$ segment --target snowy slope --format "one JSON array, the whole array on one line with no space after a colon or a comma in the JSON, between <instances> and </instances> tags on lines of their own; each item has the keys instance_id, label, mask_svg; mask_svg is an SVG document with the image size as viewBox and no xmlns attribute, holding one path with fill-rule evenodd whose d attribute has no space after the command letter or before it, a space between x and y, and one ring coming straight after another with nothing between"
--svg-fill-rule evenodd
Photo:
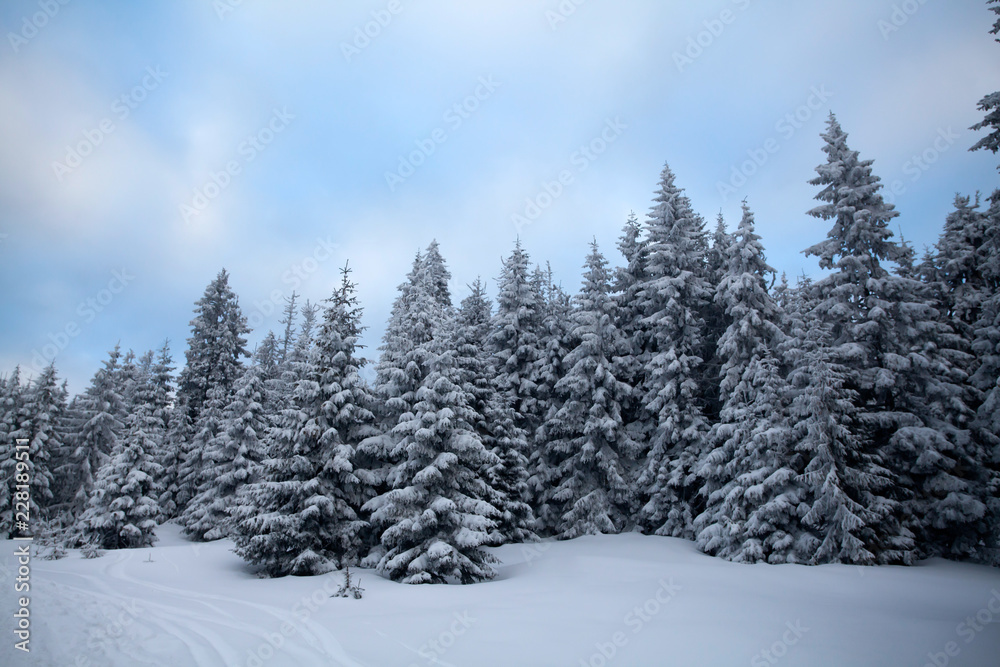
<instances>
[{"instance_id":1,"label":"snowy slope","mask_svg":"<svg viewBox=\"0 0 1000 667\"><path fill-rule=\"evenodd\" d=\"M159 528L161 541L155 548L112 552L97 560L83 560L76 551L61 561L32 561L32 654L13 650L13 542L0 542L3 615L0 665L372 665L508 665L814 665L1000 665L1000 570L936 560L910 568L880 568L738 565L699 554L690 542L632 534L582 538L567 542L508 546L495 550L504 563L499 580L473 586L405 586L360 570L364 600L329 598L342 576L261 580L249 574L226 541L200 545L183 541L174 525Z\"/></svg>"}]
</instances>

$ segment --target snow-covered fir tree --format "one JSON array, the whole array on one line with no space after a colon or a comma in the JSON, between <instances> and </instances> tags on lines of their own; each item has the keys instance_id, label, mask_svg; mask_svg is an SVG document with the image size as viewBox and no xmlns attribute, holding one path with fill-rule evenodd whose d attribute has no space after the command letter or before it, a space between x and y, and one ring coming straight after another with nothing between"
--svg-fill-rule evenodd
<instances>
[{"instance_id":1,"label":"snow-covered fir tree","mask_svg":"<svg viewBox=\"0 0 1000 667\"><path fill-rule=\"evenodd\" d=\"M800 499L791 458L791 434L784 403L786 392L776 351L783 344L782 313L768 291L768 282L775 272L766 262L763 245L755 231L753 215L744 201L742 219L730 244L715 298L728 324L718 342L718 356L724 360L720 369L719 393L721 404L719 419L714 425L710 438L715 448L700 462L699 474L705 481L702 491L707 505L695 522L698 546L705 552L739 562L765 561L779 563L796 559L793 552L798 521L796 510Z\"/></svg>"},{"instance_id":2,"label":"snow-covered fir tree","mask_svg":"<svg viewBox=\"0 0 1000 667\"><path fill-rule=\"evenodd\" d=\"M620 532L630 525L636 496L630 483L638 449L627 429L621 410L633 391L621 378L620 360L627 351L627 344L616 323L617 307L611 296L610 276L605 259L594 240L585 265L582 290L574 299L574 308L571 318L570 350L564 361L566 372L554 388L557 399L551 403L543 457L547 466L540 503L553 525L547 527L561 538L568 539L582 535Z\"/></svg>"},{"instance_id":3,"label":"snow-covered fir tree","mask_svg":"<svg viewBox=\"0 0 1000 667\"><path fill-rule=\"evenodd\" d=\"M29 515L38 521L49 518L48 507L53 498L54 477L51 465L55 454L61 450L64 434L62 430L67 408L67 398L65 388L60 386L54 363L50 363L30 384L24 395L22 408L24 415L20 437L28 438L29 484L30 488Z\"/></svg>"},{"instance_id":4,"label":"snow-covered fir tree","mask_svg":"<svg viewBox=\"0 0 1000 667\"><path fill-rule=\"evenodd\" d=\"M705 417L711 422L717 421L721 406L725 399L718 394L721 365L725 362L724 356L718 352L718 342L728 325L724 307L715 297L719 290L721 281L726 273L733 246L733 236L728 233L723 215L720 211L712 238L712 243L707 253L704 267L707 286L712 297L707 300L702 315L705 324L703 336L704 344L700 355L705 362L702 368L703 410Z\"/></svg>"},{"instance_id":5,"label":"snow-covered fir tree","mask_svg":"<svg viewBox=\"0 0 1000 667\"><path fill-rule=\"evenodd\" d=\"M570 297L553 281L551 270L536 267L531 280L541 312L541 326L538 336L540 355L530 374L530 382L533 387L538 413L533 420L536 425L533 438L528 439L529 502L538 509L539 529L545 531L553 526L553 517L547 517L548 511L543 505L542 499L547 489L547 478L553 463L547 459L547 443L551 437L550 432L558 419L554 411L561 399L555 387L565 374L564 361L569 350L571 325L570 316L572 309Z\"/></svg>"},{"instance_id":6,"label":"snow-covered fir tree","mask_svg":"<svg viewBox=\"0 0 1000 667\"><path fill-rule=\"evenodd\" d=\"M452 316L449 293L441 290L446 288L445 276L450 276L438 252L426 256L418 252L406 280L398 288L398 295L394 302L380 348L380 355L376 370L375 389L380 400L376 410L380 433L363 444L363 453L372 463L377 479L377 488L380 492L387 489L386 480L392 468L399 463L402 452L399 445L400 437L393 431L402 419L411 412L417 399L416 393L429 372L428 343L432 340L442 321Z\"/></svg>"},{"instance_id":7,"label":"snow-covered fir tree","mask_svg":"<svg viewBox=\"0 0 1000 667\"><path fill-rule=\"evenodd\" d=\"M146 433L155 426L152 415L147 407L140 405L127 417L125 434L116 443L107 461L99 470L87 508L80 520L82 532L90 542L100 548L109 549L132 548L151 546L156 539L155 530L161 511L158 504L159 491L156 481L161 469L154 459L156 444Z\"/></svg>"},{"instance_id":8,"label":"snow-covered fir tree","mask_svg":"<svg viewBox=\"0 0 1000 667\"><path fill-rule=\"evenodd\" d=\"M355 286L345 266L341 284L329 300L308 363L309 370L297 384L290 407L280 417L270 458L265 460L260 482L244 485L231 512L236 553L272 576L320 574L334 567L356 564L367 546L366 523L359 510L373 495L374 474L355 467L357 445L376 434L374 413L375 398L358 373L364 361L357 356L358 339L363 330Z\"/></svg>"},{"instance_id":9,"label":"snow-covered fir tree","mask_svg":"<svg viewBox=\"0 0 1000 667\"><path fill-rule=\"evenodd\" d=\"M158 500L164 520L177 517L184 509L191 496L191 487L182 485L182 472L186 453L194 436L194 427L188 411L185 407L183 398L179 397L177 402L171 411L167 432L156 459L162 470L159 480L161 494Z\"/></svg>"},{"instance_id":10,"label":"snow-covered fir tree","mask_svg":"<svg viewBox=\"0 0 1000 667\"><path fill-rule=\"evenodd\" d=\"M982 489L978 480L964 478L964 462L973 457L963 424L970 409L963 404L962 371L939 349L957 349L950 327L942 320L915 281L889 272L885 264L908 260L908 251L893 241L888 223L899 214L881 198L881 180L872 173L871 160L862 160L847 144L847 135L831 113L824 137L827 162L817 167L818 177L810 182L824 187L816 198L824 203L808 212L815 217L834 222L826 240L806 250L806 254L819 257L820 267L833 272L814 285L816 316L832 325L834 351L848 368L848 388L857 393L863 442L886 455L900 496L909 495L903 506L907 527L918 535L918 544L929 553L962 551L969 535L982 529Z\"/></svg>"},{"instance_id":11,"label":"snow-covered fir tree","mask_svg":"<svg viewBox=\"0 0 1000 667\"><path fill-rule=\"evenodd\" d=\"M544 293L540 283L532 280L528 254L518 240L511 255L503 261L498 284L497 307L487 345L493 357L492 363L496 373L494 384L503 401L513 410L515 427L524 433L527 450L522 453L529 462L528 501L532 504L539 491L535 483L537 476L536 432L542 421L545 407L539 399L539 369L545 358L544 342L545 312Z\"/></svg>"},{"instance_id":12,"label":"snow-covered fir tree","mask_svg":"<svg viewBox=\"0 0 1000 667\"><path fill-rule=\"evenodd\" d=\"M704 322L701 316L710 293L704 277L703 226L701 219L693 212L689 200L675 184L675 175L665 165L647 223L648 253L644 279L639 289L637 306L643 315L638 333L643 381L639 388L644 424L643 445L648 452L637 484L647 500L641 511L640 524L645 531L661 535L693 538L693 519L697 512L697 479L694 473L695 464L702 456L709 425L702 412L703 386L703 360L699 355L704 348Z\"/></svg>"},{"instance_id":13,"label":"snow-covered fir tree","mask_svg":"<svg viewBox=\"0 0 1000 667\"><path fill-rule=\"evenodd\" d=\"M451 343L460 379L459 387L474 397L470 406L475 412L475 429L486 448L496 456L496 462L481 473L491 488L497 492L497 498L487 498L500 512L497 521L495 544L520 543L536 540L533 530L534 517L528 502L526 443L524 431L517 427L514 412L504 396L496 390L493 381L495 374L492 355L488 351L487 343L491 328L492 309L481 280L477 279L470 287L470 294L464 298L456 315L455 329Z\"/></svg>"},{"instance_id":14,"label":"snow-covered fir tree","mask_svg":"<svg viewBox=\"0 0 1000 667\"><path fill-rule=\"evenodd\" d=\"M178 391L193 421L197 421L210 392L215 387L222 387L222 395L227 396L236 380L243 372L242 359L249 356L245 336L249 331L246 320L240 309L237 297L229 285L229 274L223 269L207 287L203 296L195 303L195 317L190 321L191 332L186 353L186 364L178 380Z\"/></svg>"},{"instance_id":15,"label":"snow-covered fir tree","mask_svg":"<svg viewBox=\"0 0 1000 667\"><path fill-rule=\"evenodd\" d=\"M123 434L126 411L117 381L120 355L117 344L95 374L76 406L76 436L74 440L75 450L69 464L73 469L66 474L67 482L72 488L72 506L70 510L73 516L79 517L86 508L93 491L98 471L104 466Z\"/></svg>"},{"instance_id":16,"label":"snow-covered fir tree","mask_svg":"<svg viewBox=\"0 0 1000 667\"><path fill-rule=\"evenodd\" d=\"M986 237L988 230L989 217L979 210L979 201L973 203L968 196L955 195L955 210L948 215L941 235L936 245L936 253L931 258L929 275L925 277L936 290L934 295L939 301L938 308L964 340L971 342L973 335L972 331L981 314L984 303L997 286L990 284L986 274Z\"/></svg>"},{"instance_id":17,"label":"snow-covered fir tree","mask_svg":"<svg viewBox=\"0 0 1000 667\"><path fill-rule=\"evenodd\" d=\"M499 510L484 498L497 497L480 473L499 462L486 448L475 429L476 413L472 408L475 398L461 387L462 378L450 347L449 320L441 320L430 340L421 345L426 351L428 373L415 393L411 410L402 416L394 429L402 459L387 479L390 489L365 504L373 523L380 528L382 549L377 564L378 571L394 580L412 584L457 582L472 583L494 578L496 558L482 548L493 542Z\"/></svg>"},{"instance_id":18,"label":"snow-covered fir tree","mask_svg":"<svg viewBox=\"0 0 1000 667\"><path fill-rule=\"evenodd\" d=\"M239 490L246 484L258 481L265 456L264 440L268 434L269 426L263 404L266 392L263 379L263 367L256 365L248 368L234 386L233 396L222 415L222 430L217 437L210 441L204 454L204 478L196 494L190 501L181 521L185 526L185 534L199 541L210 541L228 536L230 532L230 509L235 506Z\"/></svg>"},{"instance_id":19,"label":"snow-covered fir tree","mask_svg":"<svg viewBox=\"0 0 1000 667\"><path fill-rule=\"evenodd\" d=\"M900 525L898 503L890 497L894 479L884 466L881 455L862 440L856 405L857 394L849 385L846 370L830 352L832 337L829 326L812 316L803 323L805 331L800 341L801 363L788 380L796 393L789 412L795 428L794 449L802 458L802 473L799 478L803 489L802 526L807 532L801 539L796 553L799 560L810 564L841 563L868 565L893 562L908 563L912 556L912 534Z\"/></svg>"},{"instance_id":20,"label":"snow-covered fir tree","mask_svg":"<svg viewBox=\"0 0 1000 667\"><path fill-rule=\"evenodd\" d=\"M625 261L625 265L616 269L612 295L617 307L616 322L627 346L619 362L620 379L633 387L640 386L644 378L644 369L642 365L642 313L640 307L639 293L645 280L646 263L648 259L648 243L642 234L642 226L635 214L631 213L621 235L617 246ZM623 407L623 418L634 439L641 442L645 439L643 418L640 392L635 391Z\"/></svg>"}]
</instances>

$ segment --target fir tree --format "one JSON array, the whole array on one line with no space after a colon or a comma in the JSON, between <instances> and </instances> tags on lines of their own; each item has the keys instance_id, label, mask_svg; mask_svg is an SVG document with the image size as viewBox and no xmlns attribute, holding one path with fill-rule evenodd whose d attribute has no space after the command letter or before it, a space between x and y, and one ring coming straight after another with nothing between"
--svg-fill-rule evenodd
<instances>
[{"instance_id":1,"label":"fir tree","mask_svg":"<svg viewBox=\"0 0 1000 667\"><path fill-rule=\"evenodd\" d=\"M462 389L454 352L449 349L447 332L440 331L422 346L427 350L428 373L417 390L411 411L403 415L394 430L403 459L389 476L390 490L369 501L365 506L375 524L382 528L381 543L384 550L376 566L382 574L403 583L472 583L493 578L495 558L482 548L491 543L499 510L483 498L495 497L496 493L478 473L498 461L484 446L475 429L474 397Z\"/></svg>"},{"instance_id":2,"label":"fir tree","mask_svg":"<svg viewBox=\"0 0 1000 667\"><path fill-rule=\"evenodd\" d=\"M648 256L645 279L639 292L638 306L644 316L638 334L644 378L640 387L647 455L638 483L648 500L642 509L641 525L647 531L662 535L693 538L693 518L697 512L695 462L701 457L708 425L702 411L703 387L703 360L699 355L703 349L704 322L702 318L709 290L704 277L704 265L702 221L692 210L688 199L674 183L674 173L665 165L647 224Z\"/></svg>"},{"instance_id":3,"label":"fir tree","mask_svg":"<svg viewBox=\"0 0 1000 667\"><path fill-rule=\"evenodd\" d=\"M380 350L381 354L376 370L376 391L381 401L377 411L380 434L370 439L362 445L363 454L372 462L379 492L387 490L386 479L392 468L399 463L402 452L399 446L399 437L393 434L395 427L412 409L417 400L416 393L429 372L429 355L427 346L444 320L452 315L445 301L446 293L440 293L442 275L447 274L439 255L429 260L418 252L407 280L398 287L399 294L394 302Z\"/></svg>"},{"instance_id":4,"label":"fir tree","mask_svg":"<svg viewBox=\"0 0 1000 667\"><path fill-rule=\"evenodd\" d=\"M570 314L572 310L570 299L552 280L551 269L543 271L538 267L532 278L532 284L542 314L539 341L540 356L530 373L530 381L533 387L538 414L531 420L535 425L534 437L528 440L530 453L528 457L529 485L529 501L538 509L539 529L546 530L552 526L556 517L547 517L547 510L542 499L548 491L548 481L553 463L549 458L548 442L558 419L557 409L561 398L556 386L566 373L565 360L570 344Z\"/></svg>"},{"instance_id":5,"label":"fir tree","mask_svg":"<svg viewBox=\"0 0 1000 667\"><path fill-rule=\"evenodd\" d=\"M634 497L629 483L638 451L627 430L621 409L630 397L631 387L620 379L620 359L627 349L626 342L616 323L616 306L610 294L610 278L606 261L594 241L586 263L582 290L575 298L575 308L571 317L572 347L565 359L566 373L554 387L559 400L550 407L552 429L545 429L549 441L544 444L547 463L553 466L545 480L542 504L554 521L553 531L564 540L587 534L619 533L630 523Z\"/></svg>"},{"instance_id":6,"label":"fir tree","mask_svg":"<svg viewBox=\"0 0 1000 667\"><path fill-rule=\"evenodd\" d=\"M495 371L494 383L500 398L513 412L513 428L524 434L526 449L520 453L528 463L528 488L525 500L532 505L540 490L537 485L539 461L536 446L538 436L536 432L542 422L545 406L539 399L538 381L540 368L544 361L545 314L544 293L540 282L532 280L529 267L529 257L518 239L512 254L503 262L498 284L497 308L488 342L488 348L492 355L492 365Z\"/></svg>"},{"instance_id":7,"label":"fir tree","mask_svg":"<svg viewBox=\"0 0 1000 667\"><path fill-rule=\"evenodd\" d=\"M833 348L848 369L848 388L857 393L863 441L888 457L899 497L909 496L903 507L907 526L918 535L919 545L929 553L964 549L965 533L979 530L982 508L976 481L962 478L963 461L972 457L963 423L970 412L963 399L964 374L941 349L955 350L959 347L949 326L939 316L914 280L891 274L884 265L907 260L909 253L894 242L887 223L899 214L882 199L880 178L872 174L871 161L859 160L858 153L847 146L847 136L832 114L825 134L827 163L816 168L819 176L810 183L825 186L816 198L825 203L809 211L812 216L834 222L826 240L805 251L820 258L820 267L834 271L816 284L816 315L833 326ZM927 510L947 502L948 511L928 517ZM905 562L911 556L889 550Z\"/></svg>"},{"instance_id":8,"label":"fir tree","mask_svg":"<svg viewBox=\"0 0 1000 667\"><path fill-rule=\"evenodd\" d=\"M184 509L191 497L191 488L183 485L181 477L185 454L190 448L194 433L194 428L187 410L181 396L171 413L169 423L163 444L156 458L161 470L159 484L161 492L158 501L164 520L174 518Z\"/></svg>"},{"instance_id":9,"label":"fir tree","mask_svg":"<svg viewBox=\"0 0 1000 667\"><path fill-rule=\"evenodd\" d=\"M106 549L133 548L151 546L156 539L154 531L161 512L157 500L159 492L155 481L161 470L152 458L157 445L145 434L151 423L151 415L147 407L141 406L127 417L125 435L115 445L108 460L99 471L87 508L80 520L83 532L94 545Z\"/></svg>"},{"instance_id":10,"label":"fir tree","mask_svg":"<svg viewBox=\"0 0 1000 667\"><path fill-rule=\"evenodd\" d=\"M789 412L795 427L795 451L803 457L803 472L800 478L804 490L802 524L809 532L798 545L797 556L803 562L815 564L836 562L863 565L890 562L908 562L912 551L912 534L898 524L899 505L888 496L894 480L877 453L870 450L859 436L855 391L849 387L846 370L829 352L831 337L828 327L815 317L805 322L806 332L801 340L802 362L788 380L797 391Z\"/></svg>"},{"instance_id":11,"label":"fir tree","mask_svg":"<svg viewBox=\"0 0 1000 667\"><path fill-rule=\"evenodd\" d=\"M470 408L475 411L475 430L486 448L496 457L496 462L481 473L497 496L485 499L499 510L494 544L532 542L537 538L532 530L534 518L531 508L526 501L528 495L526 445L524 432L516 426L514 412L492 383L495 376L492 357L486 348L492 320L491 306L482 283L478 280L470 287L471 292L462 302L456 317L456 325L451 345L455 352L455 361L460 380L459 387L474 398Z\"/></svg>"},{"instance_id":12,"label":"fir tree","mask_svg":"<svg viewBox=\"0 0 1000 667\"><path fill-rule=\"evenodd\" d=\"M185 526L185 534L197 540L204 541L219 539L230 534L230 511L236 504L237 493L244 485L257 481L260 475L260 466L265 457L264 439L269 429L263 404L266 391L263 380L263 368L259 365L249 367L235 385L233 397L223 412L223 429L219 436L210 441L208 450L204 453L205 469L204 479L197 493L190 502L181 521Z\"/></svg>"},{"instance_id":13,"label":"fir tree","mask_svg":"<svg viewBox=\"0 0 1000 667\"><path fill-rule=\"evenodd\" d=\"M714 299L729 323L718 342L718 354L721 359L719 394L721 402L720 418L710 435L715 447L701 463L700 474L705 480L706 509L695 521L698 546L708 553L741 562L767 561L780 563L795 559L796 508L800 499L791 460L791 436L784 403L785 388L775 352L783 343L781 311L768 292L768 279L775 272L766 262L759 236L755 232L753 215L744 202L742 219L727 253L727 261Z\"/></svg>"},{"instance_id":14,"label":"fir tree","mask_svg":"<svg viewBox=\"0 0 1000 667\"><path fill-rule=\"evenodd\" d=\"M366 523L359 514L360 507L372 496L373 474L355 467L357 445L376 434L372 410L376 400L358 374L363 362L356 354L362 329L355 285L349 280L349 271L345 266L341 285L327 301L323 322L310 355L308 372L297 384L290 408L284 412L275 431L274 450L264 464L261 481L243 486L232 511L236 553L272 576L320 574L332 566L356 564L366 543Z\"/></svg>"},{"instance_id":15,"label":"fir tree","mask_svg":"<svg viewBox=\"0 0 1000 667\"><path fill-rule=\"evenodd\" d=\"M207 287L203 296L196 304L195 316L190 323L192 334L188 339L187 362L179 377L179 392L193 421L197 421L212 389L220 386L223 397L229 395L236 379L243 374L242 359L249 356L244 336L250 331L240 309L237 297L229 287L229 274L223 269Z\"/></svg>"},{"instance_id":16,"label":"fir tree","mask_svg":"<svg viewBox=\"0 0 1000 667\"><path fill-rule=\"evenodd\" d=\"M925 278L938 288L937 296L942 314L966 341L971 341L973 337L972 331L982 312L983 304L995 288L986 277L986 237L988 230L988 216L978 211L978 201L973 204L967 196L956 195L954 211L948 215L931 264L931 270Z\"/></svg>"}]
</instances>

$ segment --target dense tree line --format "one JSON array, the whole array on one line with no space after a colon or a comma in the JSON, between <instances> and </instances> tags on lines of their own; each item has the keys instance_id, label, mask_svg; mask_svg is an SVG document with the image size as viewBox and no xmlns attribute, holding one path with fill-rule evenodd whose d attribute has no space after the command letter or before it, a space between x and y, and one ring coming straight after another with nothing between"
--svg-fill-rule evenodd
<instances>
[{"instance_id":1,"label":"dense tree line","mask_svg":"<svg viewBox=\"0 0 1000 667\"><path fill-rule=\"evenodd\" d=\"M169 345L140 357L115 347L82 394L71 399L52 365L26 383L17 369L0 381L0 527L14 534L15 440L29 441L31 514L66 545L123 548L151 545L157 524L174 519L194 541L231 537L240 556L269 575L312 574L360 562L407 583L474 582L494 577L496 560L485 547L555 537L632 531L691 539L706 553L741 562L902 564L933 556L1000 564L1000 192L986 199L958 195L936 245L920 259L889 230L898 213L881 195L882 184L831 113L823 136L825 161L816 168L817 206L807 212L830 228L824 239L804 251L826 272L820 280L776 281L748 204L731 234L721 216L712 234L665 165L646 221L630 216L619 239L620 263L613 269L594 241L584 262L582 287L570 297L518 242L500 268L495 309L479 280L457 307L451 300L449 270L436 242L418 254L395 299L371 385L361 377L362 310L347 266L330 298L320 306L289 299L280 336L270 332L251 355L247 345L248 326L223 270L195 305L184 365L175 377ZM987 136L973 147L998 152L997 92L980 102Z\"/></svg>"}]
</instances>

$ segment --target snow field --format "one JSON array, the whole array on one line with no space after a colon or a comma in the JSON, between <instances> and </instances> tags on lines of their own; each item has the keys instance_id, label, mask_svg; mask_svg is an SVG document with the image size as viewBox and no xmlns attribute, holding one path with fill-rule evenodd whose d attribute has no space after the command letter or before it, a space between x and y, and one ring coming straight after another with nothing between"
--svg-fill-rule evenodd
<instances>
[{"instance_id":1,"label":"snow field","mask_svg":"<svg viewBox=\"0 0 1000 667\"><path fill-rule=\"evenodd\" d=\"M1000 570L934 559L911 567L740 565L700 554L690 541L630 534L500 547L492 551L504 562L495 581L465 586L409 586L388 581L367 570L356 570L366 594L362 600L331 598L343 579L339 572L313 577L256 578L233 552L230 540L197 545L180 538L178 526L159 527L160 543L154 548L110 552L96 560L83 560L76 551L60 561L32 560L32 654L14 651L12 628L13 593L3 595L3 637L0 665L215 665L256 667L346 665L421 667L435 665L472 666L751 665L983 667L1000 664ZM0 543L0 575L9 589L14 543Z\"/></svg>"}]
</instances>

